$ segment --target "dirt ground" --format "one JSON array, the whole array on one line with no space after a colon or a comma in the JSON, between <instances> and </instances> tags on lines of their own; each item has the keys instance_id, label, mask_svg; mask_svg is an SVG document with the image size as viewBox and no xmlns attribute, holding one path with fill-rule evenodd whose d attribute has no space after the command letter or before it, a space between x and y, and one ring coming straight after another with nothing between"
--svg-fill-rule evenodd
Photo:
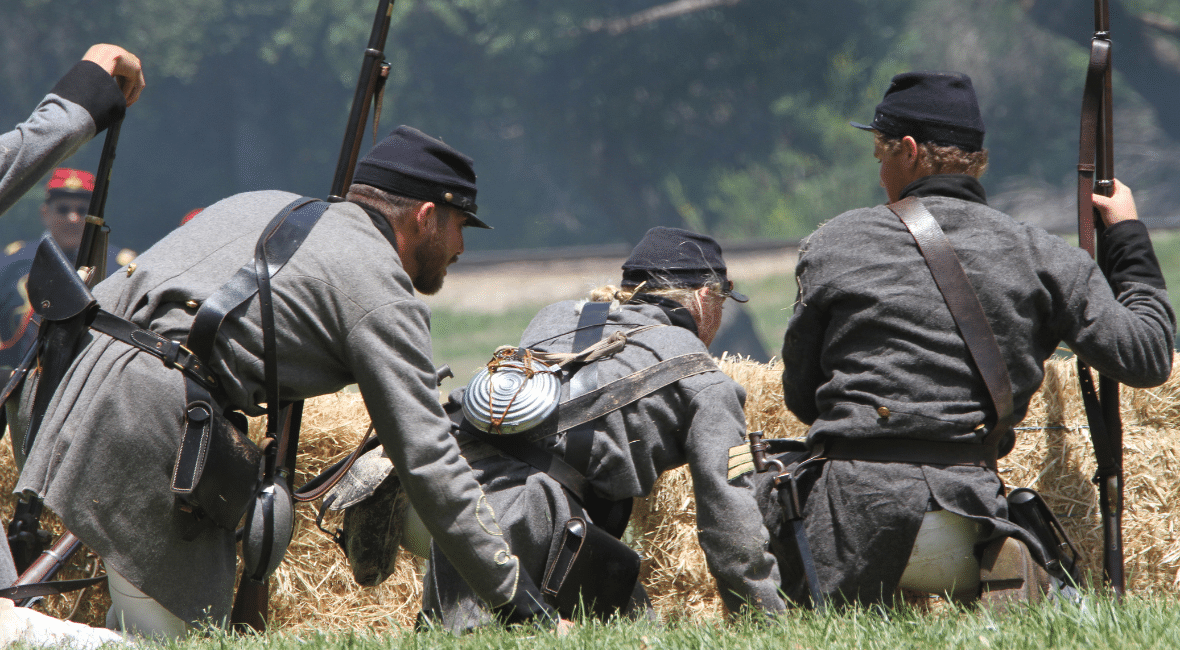
<instances>
[{"instance_id":1,"label":"dirt ground","mask_svg":"<svg viewBox=\"0 0 1180 650\"><path fill-rule=\"evenodd\" d=\"M472 313L499 313L518 306L547 304L561 300L582 297L592 289L605 284L619 282L624 256L610 257L596 256L557 260L515 261L510 260L467 262L461 260L450 268L444 289L435 296L423 297L432 308ZM724 255L728 268L728 275L738 286L770 276L792 274L798 252L794 245L783 244L776 246L744 247L740 245L726 246Z\"/></svg>"}]
</instances>

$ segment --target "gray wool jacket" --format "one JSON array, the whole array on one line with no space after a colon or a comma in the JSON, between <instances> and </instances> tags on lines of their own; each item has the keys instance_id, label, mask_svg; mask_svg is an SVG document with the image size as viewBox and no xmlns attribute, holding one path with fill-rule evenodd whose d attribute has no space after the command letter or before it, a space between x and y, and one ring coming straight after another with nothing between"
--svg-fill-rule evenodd
<instances>
[{"instance_id":1,"label":"gray wool jacket","mask_svg":"<svg viewBox=\"0 0 1180 650\"><path fill-rule=\"evenodd\" d=\"M281 397L287 400L310 398L357 383L384 449L400 471L403 486L436 541L480 597L495 607L512 600L527 582L453 436L439 402L432 360L428 307L416 297L395 248L364 210L351 202L332 204L288 263L272 277ZM181 375L153 357L103 335L92 334L56 392L17 486L40 494L75 534L127 579L185 621L222 620L230 612L236 556L233 532L208 527L193 542L181 539L187 522L168 486L182 430L185 399ZM253 256L256 241L265 224L297 195L269 190L236 195L213 205L139 256L135 262L98 285L94 294L105 309L165 336L184 342L196 310L186 303L203 301ZM257 296L241 317L227 317L209 363L233 405L255 415L263 413L262 334Z\"/></svg>"},{"instance_id":2,"label":"gray wool jacket","mask_svg":"<svg viewBox=\"0 0 1180 650\"><path fill-rule=\"evenodd\" d=\"M883 205L844 213L823 225L802 244L797 270L799 297L784 340L784 401L810 427L809 440L814 443L827 438L908 438L970 443L979 441L996 419L990 397L912 236L901 221ZM1130 386L1158 386L1170 375L1176 321L1146 230L1140 222L1122 222L1106 230L1104 249L1116 287L1113 292L1095 263L1081 250L1036 227L1024 225L987 206L982 186L969 175L928 176L908 186L902 194L918 196L946 233L983 305L1011 376L1017 418L1022 418L1043 378L1043 363L1063 342L1098 371ZM984 523L985 537L1027 536L1008 522L1001 481L983 468L831 460L807 479L807 529L825 590L871 602L894 591L923 516L930 503ZM802 579L794 567L783 567L789 593L798 599ZM772 529L783 525L770 516Z\"/></svg>"},{"instance_id":3,"label":"gray wool jacket","mask_svg":"<svg viewBox=\"0 0 1180 650\"><path fill-rule=\"evenodd\" d=\"M780 611L785 605L777 592L780 578L751 488L744 478L727 484L730 449L745 443L744 389L719 370L688 377L605 416L595 426L587 476L597 495L612 500L648 496L661 473L687 464L692 478L697 511L697 535L726 607L736 613L746 602L765 611ZM556 534L571 516L566 497L557 482L520 461L500 454L489 446L461 433L462 446L528 573L541 577L557 544ZM621 352L597 362L599 386L676 356L708 350L693 330L673 325L662 307L646 304L627 304L610 312L603 336L647 325L666 325L636 334ZM521 337L521 346L547 352L570 352L583 301L564 301L540 310ZM460 587L432 583L444 576L428 575L424 603L440 609L447 628L460 631L480 623L480 616ZM565 457L566 435L544 437L537 445L554 455Z\"/></svg>"},{"instance_id":4,"label":"gray wool jacket","mask_svg":"<svg viewBox=\"0 0 1180 650\"><path fill-rule=\"evenodd\" d=\"M82 60L72 68L40 103L29 118L10 131L0 135L0 214L4 213L50 170L122 115L126 108L125 100L114 79L96 64Z\"/></svg>"}]
</instances>

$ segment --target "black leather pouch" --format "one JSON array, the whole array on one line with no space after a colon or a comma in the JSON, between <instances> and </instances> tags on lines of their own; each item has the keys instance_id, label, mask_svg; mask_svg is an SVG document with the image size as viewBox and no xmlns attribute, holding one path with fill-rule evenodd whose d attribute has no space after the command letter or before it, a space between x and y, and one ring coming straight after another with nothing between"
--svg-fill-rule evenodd
<instances>
[{"instance_id":1,"label":"black leather pouch","mask_svg":"<svg viewBox=\"0 0 1180 650\"><path fill-rule=\"evenodd\" d=\"M617 613L630 602L639 574L641 556L631 548L599 527L579 517L569 519L562 531L559 549L547 568L542 587L543 594L564 617L572 617L580 609L591 615L604 620Z\"/></svg>"},{"instance_id":2,"label":"black leather pouch","mask_svg":"<svg viewBox=\"0 0 1180 650\"><path fill-rule=\"evenodd\" d=\"M185 426L173 473L171 489L182 501L182 509L191 510L199 519L208 518L215 526L235 531L249 505L260 488L262 451L243 432L246 427L245 418L236 413L226 414L213 400L207 391L194 381L186 377L186 404ZM230 419L238 415L237 424Z\"/></svg>"},{"instance_id":3,"label":"black leather pouch","mask_svg":"<svg viewBox=\"0 0 1180 650\"><path fill-rule=\"evenodd\" d=\"M27 407L28 424L22 440L14 440L14 451L21 464L30 453L44 414L57 389L75 359L79 342L98 308L97 303L90 291L74 270L73 265L53 238L47 235L38 246L30 269L27 287L28 297L34 311L42 319L36 342L19 367L12 375L3 393L5 401L18 392L21 382L32 367L38 378L31 405Z\"/></svg>"}]
</instances>

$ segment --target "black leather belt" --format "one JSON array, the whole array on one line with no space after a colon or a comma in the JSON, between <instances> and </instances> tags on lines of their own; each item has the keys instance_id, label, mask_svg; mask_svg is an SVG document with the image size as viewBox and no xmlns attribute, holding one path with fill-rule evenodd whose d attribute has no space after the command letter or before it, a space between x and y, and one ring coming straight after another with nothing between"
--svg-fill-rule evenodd
<instances>
[{"instance_id":1,"label":"black leather belt","mask_svg":"<svg viewBox=\"0 0 1180 650\"><path fill-rule=\"evenodd\" d=\"M211 392L217 392L218 383L216 377L196 355L178 342L137 326L133 323L99 309L90 327L95 330L155 356L163 361L165 366L179 370Z\"/></svg>"},{"instance_id":2,"label":"black leather belt","mask_svg":"<svg viewBox=\"0 0 1180 650\"><path fill-rule=\"evenodd\" d=\"M997 470L997 449L993 446L976 443L949 442L909 439L883 438L830 438L822 443L823 456L830 460L853 460L877 462L896 462L923 465L954 466L974 466Z\"/></svg>"}]
</instances>

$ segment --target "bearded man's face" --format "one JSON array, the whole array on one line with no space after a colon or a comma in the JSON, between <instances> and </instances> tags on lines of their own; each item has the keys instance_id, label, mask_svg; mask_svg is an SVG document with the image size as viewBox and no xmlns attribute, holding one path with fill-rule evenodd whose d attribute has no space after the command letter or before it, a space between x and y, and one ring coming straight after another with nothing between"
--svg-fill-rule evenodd
<instances>
[{"instance_id":1,"label":"bearded man's face","mask_svg":"<svg viewBox=\"0 0 1180 650\"><path fill-rule=\"evenodd\" d=\"M414 289L423 295L434 295L442 288L449 265L457 261L464 248L462 229L466 222L466 215L457 211L451 211L450 216L436 215L440 225L433 237L422 240L413 252L418 271L413 280Z\"/></svg>"}]
</instances>

